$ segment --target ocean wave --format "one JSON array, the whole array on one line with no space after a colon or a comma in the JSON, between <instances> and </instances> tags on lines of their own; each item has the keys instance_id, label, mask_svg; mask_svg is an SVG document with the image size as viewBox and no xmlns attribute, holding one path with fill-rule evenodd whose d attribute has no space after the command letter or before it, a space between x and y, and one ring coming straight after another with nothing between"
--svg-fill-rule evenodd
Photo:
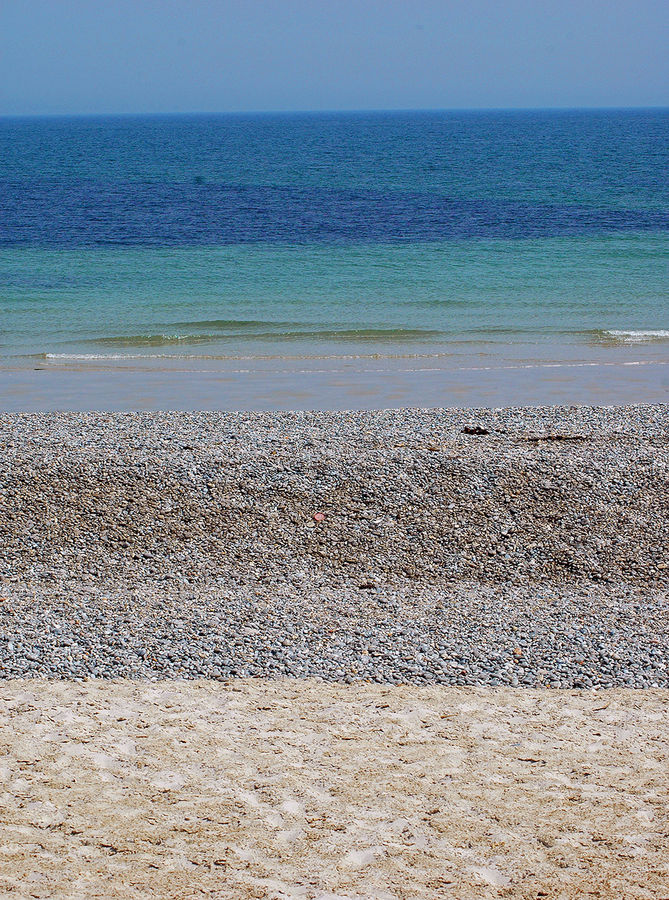
<instances>
[{"instance_id":1,"label":"ocean wave","mask_svg":"<svg viewBox=\"0 0 669 900\"><path fill-rule=\"evenodd\" d=\"M625 343L642 343L656 341L669 340L669 330L662 329L634 330L603 330L595 333L600 339Z\"/></svg>"},{"instance_id":2,"label":"ocean wave","mask_svg":"<svg viewBox=\"0 0 669 900\"><path fill-rule=\"evenodd\" d=\"M244 339L275 341L303 340L308 341L328 340L341 341L398 341L435 339L443 336L444 332L434 329L388 328L329 328L306 330L301 329L253 331L247 332L237 331L233 334L212 332L202 333L164 333L108 336L88 339L85 343L96 346L137 348L142 347L161 347L202 344Z\"/></svg>"},{"instance_id":3,"label":"ocean wave","mask_svg":"<svg viewBox=\"0 0 669 900\"><path fill-rule=\"evenodd\" d=\"M280 329L291 328L298 328L301 323L290 321L255 320L221 319L207 319L205 320L196 320L172 322L168 324L162 325L159 327L176 328L206 328L224 330L236 330L246 328L258 328L269 329L276 328Z\"/></svg>"},{"instance_id":4,"label":"ocean wave","mask_svg":"<svg viewBox=\"0 0 669 900\"><path fill-rule=\"evenodd\" d=\"M37 358L45 360L80 361L130 360L137 359L159 359L182 358L191 358L189 357L180 357L167 354L128 354L112 353L108 354L98 353L58 353L46 352L33 355Z\"/></svg>"},{"instance_id":5,"label":"ocean wave","mask_svg":"<svg viewBox=\"0 0 669 900\"><path fill-rule=\"evenodd\" d=\"M175 345L209 343L216 340L221 340L226 335L210 334L176 334L159 333L155 334L142 334L123 336L109 336L87 339L85 343L91 345L117 347L163 347Z\"/></svg>"},{"instance_id":6,"label":"ocean wave","mask_svg":"<svg viewBox=\"0 0 669 900\"><path fill-rule=\"evenodd\" d=\"M265 362L340 362L356 360L361 361L426 361L453 360L450 353L323 354L313 355L303 354L251 355L227 355L133 354L35 353L31 358L67 362L130 362L136 360L159 360L194 363L207 361L260 363ZM662 365L669 365L669 360L585 361L551 361L507 363L501 360L487 365L454 365L450 371L486 371L589 368L626 367L638 367ZM316 369L312 368L300 369L272 370L274 374L296 374L335 373L335 369ZM443 366L413 365L409 368L397 370L408 372L428 372L447 371ZM249 373L251 369L225 369L226 374ZM378 368L359 370L360 374L379 372ZM215 369L187 370L200 371L205 374L216 374ZM348 370L342 369L342 374Z\"/></svg>"},{"instance_id":7,"label":"ocean wave","mask_svg":"<svg viewBox=\"0 0 669 900\"><path fill-rule=\"evenodd\" d=\"M61 361L122 361L143 360L198 361L264 361L287 360L346 360L367 359L371 360L382 359L437 359L450 357L451 353L382 353L372 352L368 353L308 354L202 354L158 353L65 353L44 352L29 355L34 359Z\"/></svg>"}]
</instances>

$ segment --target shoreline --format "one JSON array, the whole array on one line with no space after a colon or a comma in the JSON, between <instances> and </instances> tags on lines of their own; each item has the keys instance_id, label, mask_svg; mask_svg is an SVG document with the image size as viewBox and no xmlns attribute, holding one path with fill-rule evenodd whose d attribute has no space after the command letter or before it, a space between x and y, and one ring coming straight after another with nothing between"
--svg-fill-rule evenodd
<instances>
[{"instance_id":1,"label":"shoreline","mask_svg":"<svg viewBox=\"0 0 669 900\"><path fill-rule=\"evenodd\" d=\"M567 405L611 405L669 402L669 364L659 345L630 345L592 354L573 350L560 354L507 348L503 354L471 350L466 352L398 355L360 354L295 357L265 357L125 359L38 359L0 366L0 413L104 410L110 412L174 410L188 412L194 409L218 411L370 410L424 407L458 408Z\"/></svg>"},{"instance_id":2,"label":"shoreline","mask_svg":"<svg viewBox=\"0 0 669 900\"><path fill-rule=\"evenodd\" d=\"M669 109L288 114L0 121L0 641L0 894L18 900L584 900L669 900L669 291L669 195L664 175ZM267 10L166 8L77 16L37 16L13 47L20 67L66 79L82 100L124 89L169 94L168 76L213 98L226 71L257 94L267 72L311 70L303 90L313 93L344 65L349 85L407 92L421 73L445 85L428 56L482 86L499 42L525 95L532 62L547 57L546 79L616 89L600 64L622 25L611 17L579 16L596 39L594 55L577 31L579 15L531 15L531 28L511 28L514 13L439 9ZM654 22L635 9L626 44L635 44ZM637 86L653 72L635 73L628 57L622 68Z\"/></svg>"}]
</instances>

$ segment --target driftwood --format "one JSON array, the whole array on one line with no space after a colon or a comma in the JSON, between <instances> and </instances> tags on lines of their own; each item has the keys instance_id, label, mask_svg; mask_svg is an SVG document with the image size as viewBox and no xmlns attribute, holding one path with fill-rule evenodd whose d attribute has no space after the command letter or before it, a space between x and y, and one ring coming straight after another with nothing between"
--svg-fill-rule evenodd
<instances>
[{"instance_id":1,"label":"driftwood","mask_svg":"<svg viewBox=\"0 0 669 900\"><path fill-rule=\"evenodd\" d=\"M564 441L581 442L590 440L589 436L584 435L568 434L550 433L550 434L522 436L522 440L530 442L551 441Z\"/></svg>"}]
</instances>

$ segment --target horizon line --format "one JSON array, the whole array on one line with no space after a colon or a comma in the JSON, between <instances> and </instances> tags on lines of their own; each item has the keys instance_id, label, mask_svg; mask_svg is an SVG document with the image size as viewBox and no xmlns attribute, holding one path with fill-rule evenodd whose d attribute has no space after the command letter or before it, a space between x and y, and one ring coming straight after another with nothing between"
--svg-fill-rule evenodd
<instances>
[{"instance_id":1,"label":"horizon line","mask_svg":"<svg viewBox=\"0 0 669 900\"><path fill-rule=\"evenodd\" d=\"M497 112L502 113L547 112L648 111L669 110L669 105L647 105L619 106L615 105L595 106L567 106L513 106L447 107L395 107L389 108L377 107L359 108L297 109L202 110L182 111L146 111L82 112L21 113L0 113L0 119L57 119L165 117L234 116L307 116L347 114L353 115L370 114L443 113L476 113Z\"/></svg>"}]
</instances>

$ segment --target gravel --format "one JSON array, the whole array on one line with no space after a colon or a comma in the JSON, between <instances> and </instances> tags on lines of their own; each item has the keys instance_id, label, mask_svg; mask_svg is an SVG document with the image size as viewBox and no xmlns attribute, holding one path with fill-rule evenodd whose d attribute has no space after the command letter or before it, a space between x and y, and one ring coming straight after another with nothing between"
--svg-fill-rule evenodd
<instances>
[{"instance_id":1,"label":"gravel","mask_svg":"<svg viewBox=\"0 0 669 900\"><path fill-rule=\"evenodd\" d=\"M67 678L293 676L348 681L574 687L669 686L669 406L475 410L413 410L343 413L159 413L0 416L0 675Z\"/></svg>"}]
</instances>

